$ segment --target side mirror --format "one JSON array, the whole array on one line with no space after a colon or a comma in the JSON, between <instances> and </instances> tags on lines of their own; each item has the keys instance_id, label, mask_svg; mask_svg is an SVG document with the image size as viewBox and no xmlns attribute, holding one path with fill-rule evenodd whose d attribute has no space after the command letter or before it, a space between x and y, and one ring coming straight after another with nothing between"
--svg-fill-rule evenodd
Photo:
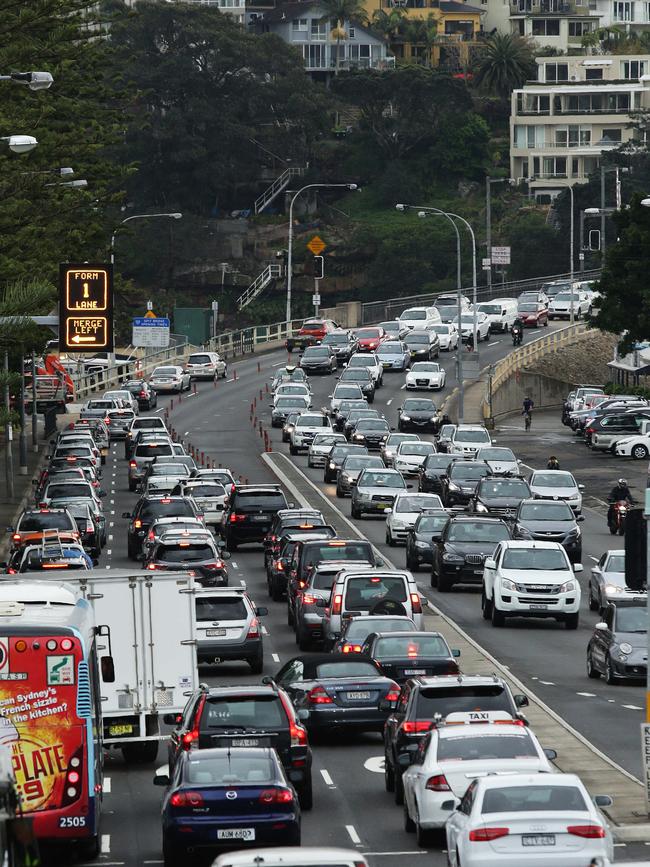
<instances>
[{"instance_id":1,"label":"side mirror","mask_svg":"<svg viewBox=\"0 0 650 867\"><path fill-rule=\"evenodd\" d=\"M585 517L582 515L580 515L576 517L576 522L580 523L585 521Z\"/></svg>"},{"instance_id":2,"label":"side mirror","mask_svg":"<svg viewBox=\"0 0 650 867\"><path fill-rule=\"evenodd\" d=\"M100 488L98 491L99 498L100 497L104 498L107 494L106 490Z\"/></svg>"},{"instance_id":3,"label":"side mirror","mask_svg":"<svg viewBox=\"0 0 650 867\"><path fill-rule=\"evenodd\" d=\"M582 491L583 490L585 489L585 485L583 484L578 484L578 489Z\"/></svg>"},{"instance_id":4,"label":"side mirror","mask_svg":"<svg viewBox=\"0 0 650 867\"><path fill-rule=\"evenodd\" d=\"M514 697L515 705L520 708L522 707L529 706L529 700L527 696L523 694L515 694Z\"/></svg>"},{"instance_id":5,"label":"side mirror","mask_svg":"<svg viewBox=\"0 0 650 867\"><path fill-rule=\"evenodd\" d=\"M393 510L393 509L389 507L384 510L384 514L387 515L392 514Z\"/></svg>"},{"instance_id":6,"label":"side mirror","mask_svg":"<svg viewBox=\"0 0 650 867\"><path fill-rule=\"evenodd\" d=\"M544 748L544 753L547 758L551 761L555 761L557 757L557 752L553 749L548 748Z\"/></svg>"},{"instance_id":7,"label":"side mirror","mask_svg":"<svg viewBox=\"0 0 650 867\"><path fill-rule=\"evenodd\" d=\"M123 519L128 519L132 518L132 513L128 512L122 512L122 515L121 515Z\"/></svg>"},{"instance_id":8,"label":"side mirror","mask_svg":"<svg viewBox=\"0 0 650 867\"><path fill-rule=\"evenodd\" d=\"M386 565L384 560L379 558L375 560L375 563L376 567L383 567Z\"/></svg>"},{"instance_id":9,"label":"side mirror","mask_svg":"<svg viewBox=\"0 0 650 867\"><path fill-rule=\"evenodd\" d=\"M289 502L287 507L291 509L296 508L296 507L294 502Z\"/></svg>"},{"instance_id":10,"label":"side mirror","mask_svg":"<svg viewBox=\"0 0 650 867\"><path fill-rule=\"evenodd\" d=\"M608 626L607 623L603 622L598 622L594 627L596 631L600 631L603 632L608 630Z\"/></svg>"},{"instance_id":11,"label":"side mirror","mask_svg":"<svg viewBox=\"0 0 650 867\"><path fill-rule=\"evenodd\" d=\"M461 655L461 650L456 648L451 650L452 656L453 657L458 659Z\"/></svg>"},{"instance_id":12,"label":"side mirror","mask_svg":"<svg viewBox=\"0 0 650 867\"><path fill-rule=\"evenodd\" d=\"M227 560L231 559L231 552L228 551L223 549L219 549L219 555L223 560Z\"/></svg>"},{"instance_id":13,"label":"side mirror","mask_svg":"<svg viewBox=\"0 0 650 867\"><path fill-rule=\"evenodd\" d=\"M584 569L583 565L579 563L575 563L577 564L573 564L573 569L574 573L579 573L583 571Z\"/></svg>"},{"instance_id":14,"label":"side mirror","mask_svg":"<svg viewBox=\"0 0 650 867\"><path fill-rule=\"evenodd\" d=\"M412 484L407 484L406 487L409 490L413 489L414 485Z\"/></svg>"},{"instance_id":15,"label":"side mirror","mask_svg":"<svg viewBox=\"0 0 650 867\"><path fill-rule=\"evenodd\" d=\"M456 801L452 799L450 800L443 801L440 807L441 810L450 812L454 810Z\"/></svg>"},{"instance_id":16,"label":"side mirror","mask_svg":"<svg viewBox=\"0 0 650 867\"><path fill-rule=\"evenodd\" d=\"M597 807L610 807L613 803L613 799L608 795L595 795L593 800Z\"/></svg>"},{"instance_id":17,"label":"side mirror","mask_svg":"<svg viewBox=\"0 0 650 867\"><path fill-rule=\"evenodd\" d=\"M302 708L298 710L297 714L298 718L302 721L307 721L310 717L310 711L304 708Z\"/></svg>"},{"instance_id":18,"label":"side mirror","mask_svg":"<svg viewBox=\"0 0 650 867\"><path fill-rule=\"evenodd\" d=\"M168 787L170 783L170 778L168 774L164 773L157 773L154 777L153 782L154 786L164 787Z\"/></svg>"},{"instance_id":19,"label":"side mirror","mask_svg":"<svg viewBox=\"0 0 650 867\"><path fill-rule=\"evenodd\" d=\"M274 679L270 676L267 675L262 678L261 683L264 685L268 685L273 684L275 683Z\"/></svg>"},{"instance_id":20,"label":"side mirror","mask_svg":"<svg viewBox=\"0 0 650 867\"><path fill-rule=\"evenodd\" d=\"M37 479L33 479L31 482L31 484L35 486L38 485L38 481Z\"/></svg>"},{"instance_id":21,"label":"side mirror","mask_svg":"<svg viewBox=\"0 0 650 867\"><path fill-rule=\"evenodd\" d=\"M112 656L102 656L100 661L102 681L106 683L115 683L115 675L114 662Z\"/></svg>"},{"instance_id":22,"label":"side mirror","mask_svg":"<svg viewBox=\"0 0 650 867\"><path fill-rule=\"evenodd\" d=\"M178 713L168 713L163 715L163 722L168 725L176 726L181 722L182 718L182 714Z\"/></svg>"},{"instance_id":23,"label":"side mirror","mask_svg":"<svg viewBox=\"0 0 650 867\"><path fill-rule=\"evenodd\" d=\"M256 608L256 616L260 617L267 616L268 614L268 608L263 606Z\"/></svg>"},{"instance_id":24,"label":"side mirror","mask_svg":"<svg viewBox=\"0 0 650 867\"><path fill-rule=\"evenodd\" d=\"M492 558L487 558L484 562L484 567L491 569L495 569L496 567L496 561Z\"/></svg>"}]
</instances>

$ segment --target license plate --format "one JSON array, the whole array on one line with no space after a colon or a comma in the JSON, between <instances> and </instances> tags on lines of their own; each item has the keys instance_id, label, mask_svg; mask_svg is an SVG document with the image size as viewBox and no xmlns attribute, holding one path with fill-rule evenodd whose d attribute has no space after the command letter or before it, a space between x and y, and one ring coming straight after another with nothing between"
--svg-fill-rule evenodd
<instances>
[{"instance_id":1,"label":"license plate","mask_svg":"<svg viewBox=\"0 0 650 867\"><path fill-rule=\"evenodd\" d=\"M366 691L357 691L355 692L348 692L346 695L348 700L370 700L370 692Z\"/></svg>"},{"instance_id":2,"label":"license plate","mask_svg":"<svg viewBox=\"0 0 650 867\"><path fill-rule=\"evenodd\" d=\"M546 610L548 609L548 605L546 604L531 604L530 607L531 610Z\"/></svg>"},{"instance_id":3,"label":"license plate","mask_svg":"<svg viewBox=\"0 0 650 867\"><path fill-rule=\"evenodd\" d=\"M238 738L232 740L232 747L256 747L260 746L260 738Z\"/></svg>"},{"instance_id":4,"label":"license plate","mask_svg":"<svg viewBox=\"0 0 650 867\"><path fill-rule=\"evenodd\" d=\"M238 829L223 829L217 831L217 839L226 840L230 840L228 839L250 841L255 840L255 828L240 828Z\"/></svg>"},{"instance_id":5,"label":"license plate","mask_svg":"<svg viewBox=\"0 0 650 867\"><path fill-rule=\"evenodd\" d=\"M215 629L206 629L206 637L217 637L226 635L226 628L217 628Z\"/></svg>"},{"instance_id":6,"label":"license plate","mask_svg":"<svg viewBox=\"0 0 650 867\"><path fill-rule=\"evenodd\" d=\"M109 736L116 736L129 735L133 733L133 724L118 724L109 726Z\"/></svg>"},{"instance_id":7,"label":"license plate","mask_svg":"<svg viewBox=\"0 0 650 867\"><path fill-rule=\"evenodd\" d=\"M473 570L475 575L482 575L483 573L483 569L475 569Z\"/></svg>"},{"instance_id":8,"label":"license plate","mask_svg":"<svg viewBox=\"0 0 650 867\"><path fill-rule=\"evenodd\" d=\"M426 673L426 669L405 669L404 672L405 675L413 676L418 675L425 675Z\"/></svg>"},{"instance_id":9,"label":"license plate","mask_svg":"<svg viewBox=\"0 0 650 867\"><path fill-rule=\"evenodd\" d=\"M391 507L391 504L387 503L377 503L376 505L378 509L383 510L384 510Z\"/></svg>"},{"instance_id":10,"label":"license plate","mask_svg":"<svg viewBox=\"0 0 650 867\"><path fill-rule=\"evenodd\" d=\"M264 522L269 520L269 516L265 515L253 515L250 519L256 522Z\"/></svg>"},{"instance_id":11,"label":"license plate","mask_svg":"<svg viewBox=\"0 0 650 867\"><path fill-rule=\"evenodd\" d=\"M556 839L554 834L541 834L539 835L522 835L522 844L524 847L529 846L554 846L556 843Z\"/></svg>"}]
</instances>

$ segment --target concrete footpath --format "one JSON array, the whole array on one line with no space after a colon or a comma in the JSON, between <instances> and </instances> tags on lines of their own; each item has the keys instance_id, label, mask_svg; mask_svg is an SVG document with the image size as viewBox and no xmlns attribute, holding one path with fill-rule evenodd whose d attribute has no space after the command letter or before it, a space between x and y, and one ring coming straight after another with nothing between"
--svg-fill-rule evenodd
<instances>
[{"instance_id":1,"label":"concrete footpath","mask_svg":"<svg viewBox=\"0 0 650 867\"><path fill-rule=\"evenodd\" d=\"M438 609L428 597L430 590L419 584L420 593L427 599L429 613L424 620L428 628L442 632L450 646L461 649L460 667L464 673L481 674L496 673L508 681L514 691L525 693L531 704L525 711L531 726L543 745L556 750L558 757L555 763L561 771L579 774L591 794L609 794L613 799L613 806L604 810L612 825L617 842L650 841L650 826L645 809L645 793L641 782L601 752L550 708L494 657L485 650L450 618ZM365 538L356 526L283 454L274 452L262 455L263 459L292 494L297 502L322 511L327 521L354 537ZM394 568L382 550L381 556L390 568Z\"/></svg>"}]
</instances>

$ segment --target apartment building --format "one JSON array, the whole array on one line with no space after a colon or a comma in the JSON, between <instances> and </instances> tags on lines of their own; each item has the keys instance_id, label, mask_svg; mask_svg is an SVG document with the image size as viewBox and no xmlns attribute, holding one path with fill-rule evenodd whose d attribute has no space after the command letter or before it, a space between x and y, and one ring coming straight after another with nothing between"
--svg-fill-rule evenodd
<instances>
[{"instance_id":1,"label":"apartment building","mask_svg":"<svg viewBox=\"0 0 650 867\"><path fill-rule=\"evenodd\" d=\"M187 2L218 9L223 13L231 15L238 23L245 24L246 8L246 4L245 0L183 0ZM126 0L127 5L133 6L137 0Z\"/></svg>"},{"instance_id":2,"label":"apartment building","mask_svg":"<svg viewBox=\"0 0 650 867\"><path fill-rule=\"evenodd\" d=\"M512 93L511 102L510 132L511 178L528 179L537 199L546 200L555 196L566 186L587 181L591 173L598 169L603 151L616 148L632 139L631 113L650 107L650 57L646 55L599 55L587 56L537 57L538 79Z\"/></svg>"},{"instance_id":3,"label":"apartment building","mask_svg":"<svg viewBox=\"0 0 650 867\"><path fill-rule=\"evenodd\" d=\"M532 40L540 48L554 48L565 53L580 49L583 36L601 27L601 16L594 7L597 0L509 0L510 8L510 31Z\"/></svg>"}]
</instances>

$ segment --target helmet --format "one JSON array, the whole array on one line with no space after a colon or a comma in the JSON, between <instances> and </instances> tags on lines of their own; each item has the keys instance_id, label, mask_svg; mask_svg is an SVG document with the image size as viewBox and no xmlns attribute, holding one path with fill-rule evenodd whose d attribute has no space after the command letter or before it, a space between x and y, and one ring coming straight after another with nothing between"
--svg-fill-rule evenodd
<instances>
[{"instance_id":1,"label":"helmet","mask_svg":"<svg viewBox=\"0 0 650 867\"><path fill-rule=\"evenodd\" d=\"M623 478L619 478L621 479L618 479L618 485L621 486L627 486L627 480Z\"/></svg>"}]
</instances>

